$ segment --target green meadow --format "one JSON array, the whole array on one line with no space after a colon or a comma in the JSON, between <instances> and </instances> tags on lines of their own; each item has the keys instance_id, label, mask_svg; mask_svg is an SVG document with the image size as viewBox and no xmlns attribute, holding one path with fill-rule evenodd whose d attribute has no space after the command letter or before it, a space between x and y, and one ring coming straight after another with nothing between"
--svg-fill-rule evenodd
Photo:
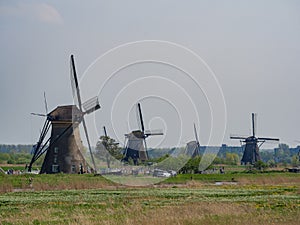
<instances>
[{"instance_id":1,"label":"green meadow","mask_svg":"<svg viewBox=\"0 0 300 225\"><path fill-rule=\"evenodd\" d=\"M300 206L300 174L278 172L256 173L240 173L179 175L176 177L165 180L157 184L144 187L135 187L116 184L100 176L86 175L68 175L64 174L50 175L22 175L16 176L0 175L0 224L142 224L250 224L299 224Z\"/></svg>"}]
</instances>

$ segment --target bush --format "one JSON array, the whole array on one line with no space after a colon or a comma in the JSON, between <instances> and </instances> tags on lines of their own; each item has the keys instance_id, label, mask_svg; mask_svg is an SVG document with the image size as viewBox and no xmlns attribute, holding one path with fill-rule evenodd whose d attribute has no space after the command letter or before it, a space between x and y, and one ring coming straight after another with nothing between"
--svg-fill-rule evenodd
<instances>
[{"instance_id":1,"label":"bush","mask_svg":"<svg viewBox=\"0 0 300 225\"><path fill-rule=\"evenodd\" d=\"M260 160L258 161L254 164L254 168L255 168L261 171L266 170L264 169L268 168L268 164L264 163L264 162Z\"/></svg>"}]
</instances>

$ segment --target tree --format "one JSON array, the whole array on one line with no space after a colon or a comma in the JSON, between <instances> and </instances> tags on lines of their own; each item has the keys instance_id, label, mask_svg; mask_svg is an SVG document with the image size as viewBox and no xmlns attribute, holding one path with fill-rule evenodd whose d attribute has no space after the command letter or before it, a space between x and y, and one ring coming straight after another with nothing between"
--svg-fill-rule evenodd
<instances>
[{"instance_id":1,"label":"tree","mask_svg":"<svg viewBox=\"0 0 300 225\"><path fill-rule=\"evenodd\" d=\"M227 164L232 165L237 165L239 162L239 158L238 154L234 153L226 153L226 158L225 160Z\"/></svg>"},{"instance_id":2,"label":"tree","mask_svg":"<svg viewBox=\"0 0 300 225\"><path fill-rule=\"evenodd\" d=\"M186 163L179 171L179 173L184 173L182 174L191 173L197 173L201 172L199 170L199 166L201 159L201 157L199 156L195 156L197 157L191 158L186 162Z\"/></svg>"},{"instance_id":3,"label":"tree","mask_svg":"<svg viewBox=\"0 0 300 225\"><path fill-rule=\"evenodd\" d=\"M291 163L291 159L290 150L288 145L283 143L281 143L277 146L279 147L275 149L275 160L276 162L280 162L284 164L283 165L287 166L288 163Z\"/></svg>"},{"instance_id":4,"label":"tree","mask_svg":"<svg viewBox=\"0 0 300 225\"><path fill-rule=\"evenodd\" d=\"M262 161L261 160L257 160L259 161L255 162L254 167L255 168L261 171L266 170L264 169L268 168L268 165Z\"/></svg>"},{"instance_id":5,"label":"tree","mask_svg":"<svg viewBox=\"0 0 300 225\"><path fill-rule=\"evenodd\" d=\"M268 159L267 165L268 163L268 167L273 168L277 166L276 162L272 159L270 159L269 161Z\"/></svg>"},{"instance_id":6,"label":"tree","mask_svg":"<svg viewBox=\"0 0 300 225\"><path fill-rule=\"evenodd\" d=\"M122 158L121 149L114 139L109 137L110 136L101 136L99 141L97 142L96 149L97 150L95 155L97 158L105 160L107 164L107 167L110 168L111 162L114 159L121 160Z\"/></svg>"},{"instance_id":7,"label":"tree","mask_svg":"<svg viewBox=\"0 0 300 225\"><path fill-rule=\"evenodd\" d=\"M291 163L293 167L296 167L300 165L299 159L297 155L296 155L292 156L292 158Z\"/></svg>"},{"instance_id":8,"label":"tree","mask_svg":"<svg viewBox=\"0 0 300 225\"><path fill-rule=\"evenodd\" d=\"M213 164L223 164L224 162L223 158L216 156L214 160L213 159Z\"/></svg>"}]
</instances>

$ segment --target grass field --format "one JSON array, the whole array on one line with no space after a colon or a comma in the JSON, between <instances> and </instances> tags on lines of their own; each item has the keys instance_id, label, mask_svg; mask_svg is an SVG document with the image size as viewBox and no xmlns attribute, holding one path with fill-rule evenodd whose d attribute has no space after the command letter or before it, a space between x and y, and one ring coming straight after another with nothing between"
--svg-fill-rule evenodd
<instances>
[{"instance_id":1,"label":"grass field","mask_svg":"<svg viewBox=\"0 0 300 225\"><path fill-rule=\"evenodd\" d=\"M14 176L0 175L0 186L2 187L0 197L0 224L129 224L242 224L246 225L255 224L299 224L300 208L300 174L272 172L256 174L238 173L203 175L181 175L164 181L159 184L146 187L128 187L114 184L100 176L86 175L66 175L62 174L52 175L28 175ZM217 181L224 181L225 185L215 185ZM33 177L33 181L30 186L29 177Z\"/></svg>"}]
</instances>

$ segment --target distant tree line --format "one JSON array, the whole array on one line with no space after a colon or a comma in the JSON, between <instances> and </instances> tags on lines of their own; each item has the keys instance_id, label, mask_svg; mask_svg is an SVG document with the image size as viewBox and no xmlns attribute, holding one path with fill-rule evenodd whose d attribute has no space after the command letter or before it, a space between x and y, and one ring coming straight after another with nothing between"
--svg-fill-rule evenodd
<instances>
[{"instance_id":1,"label":"distant tree line","mask_svg":"<svg viewBox=\"0 0 300 225\"><path fill-rule=\"evenodd\" d=\"M30 154L32 149L32 145L21 145L23 144L14 145L0 144L0 164L29 164L33 155ZM41 157L35 164L38 166L42 164L43 159Z\"/></svg>"},{"instance_id":2,"label":"distant tree line","mask_svg":"<svg viewBox=\"0 0 300 225\"><path fill-rule=\"evenodd\" d=\"M31 159L31 155L27 153L0 153L0 164L27 164L29 163Z\"/></svg>"},{"instance_id":3,"label":"distant tree line","mask_svg":"<svg viewBox=\"0 0 300 225\"><path fill-rule=\"evenodd\" d=\"M274 150L260 150L261 160L267 167L274 167L279 164L285 166L289 165L296 166L300 165L299 158L299 154L300 146L291 149L288 145L280 143ZM204 152L209 154L211 152L216 152L218 156L214 157L213 164L239 165L244 150L244 146L232 146L222 145L221 147L205 146L200 146L200 155L202 156ZM30 162L32 155L31 156L32 145L10 145L0 144L0 164L27 164ZM148 152L150 159L149 161L156 163L164 161L167 163L172 164L174 160L171 158L176 158L181 157L180 160L187 162L185 170L191 170L191 165L200 165L196 162L202 158L200 157L190 161L182 156L181 155L184 151L184 147L178 148L172 147L174 148L169 148L149 149ZM123 149L119 147L115 140L108 137L102 136L96 146L96 157L105 160L109 166L113 157L121 161ZM41 165L43 158L42 156L35 164ZM103 149L107 149L107 151L103 151Z\"/></svg>"},{"instance_id":4,"label":"distant tree line","mask_svg":"<svg viewBox=\"0 0 300 225\"><path fill-rule=\"evenodd\" d=\"M32 145L21 145L23 144L14 145L0 144L0 153L30 153L32 149Z\"/></svg>"}]
</instances>

